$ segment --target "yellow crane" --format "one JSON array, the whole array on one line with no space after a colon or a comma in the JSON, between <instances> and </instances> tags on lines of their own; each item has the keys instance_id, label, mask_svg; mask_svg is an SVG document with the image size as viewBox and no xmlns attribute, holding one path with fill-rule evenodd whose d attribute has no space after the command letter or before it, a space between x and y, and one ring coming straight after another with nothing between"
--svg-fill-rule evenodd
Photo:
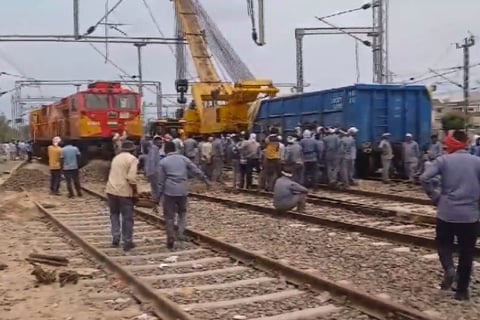
<instances>
[{"instance_id":1,"label":"yellow crane","mask_svg":"<svg viewBox=\"0 0 480 320\"><path fill-rule=\"evenodd\" d=\"M190 135L239 132L250 127L249 112L250 104L262 97L274 97L279 91L273 84L271 80L262 80L256 79L250 74L244 72L239 77L241 81L229 82L222 81L214 64L207 40L207 33L215 29L215 25L210 21L205 19L206 13L197 0L173 0L175 5L176 13L183 31L199 80L191 85L191 91L193 99L192 103L185 109L183 114L185 135ZM176 81L177 92L186 92L188 88L188 81L180 79ZM233 65L229 67L233 70L238 67L239 61L225 61ZM230 59L234 53L230 53L226 60ZM225 39L219 39L223 46ZM223 48L219 52L225 52Z\"/></svg>"}]
</instances>

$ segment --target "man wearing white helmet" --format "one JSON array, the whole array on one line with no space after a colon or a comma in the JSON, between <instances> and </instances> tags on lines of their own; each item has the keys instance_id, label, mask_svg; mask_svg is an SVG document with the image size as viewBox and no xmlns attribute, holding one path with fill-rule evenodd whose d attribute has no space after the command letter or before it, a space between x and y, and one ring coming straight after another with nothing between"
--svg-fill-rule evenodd
<instances>
[{"instance_id":1,"label":"man wearing white helmet","mask_svg":"<svg viewBox=\"0 0 480 320\"><path fill-rule=\"evenodd\" d=\"M285 156L284 165L287 170L292 173L292 180L300 184L303 184L304 176L303 178L304 172L304 164L302 148L298 142L297 142L296 138L292 136L287 136L287 145L285 149Z\"/></svg>"},{"instance_id":2,"label":"man wearing white helmet","mask_svg":"<svg viewBox=\"0 0 480 320\"><path fill-rule=\"evenodd\" d=\"M352 127L347 130L347 134L342 138L342 143L345 151L343 164L344 176L347 181L345 182L350 185L354 185L356 184L354 180L355 166L356 154L357 150L356 147L355 136L359 129Z\"/></svg>"},{"instance_id":3,"label":"man wearing white helmet","mask_svg":"<svg viewBox=\"0 0 480 320\"><path fill-rule=\"evenodd\" d=\"M421 156L420 149L417 142L413 140L413 135L408 132L405 136L405 141L403 144L403 158L405 174L408 177L409 181L413 182L416 173L418 168L418 163Z\"/></svg>"},{"instance_id":4,"label":"man wearing white helmet","mask_svg":"<svg viewBox=\"0 0 480 320\"><path fill-rule=\"evenodd\" d=\"M306 197L309 191L304 187L291 179L292 176L290 172L282 171L280 176L275 181L273 191L273 202L274 208L282 212L291 210L296 207L299 212L305 211L305 207Z\"/></svg>"},{"instance_id":5,"label":"man wearing white helmet","mask_svg":"<svg viewBox=\"0 0 480 320\"><path fill-rule=\"evenodd\" d=\"M303 133L303 138L300 142L300 147L301 145L303 153L304 169L304 185L308 188L313 188L315 191L318 187L317 174L318 162L320 158L320 151L318 147L317 141L313 138L311 130L305 130Z\"/></svg>"},{"instance_id":6,"label":"man wearing white helmet","mask_svg":"<svg viewBox=\"0 0 480 320\"><path fill-rule=\"evenodd\" d=\"M381 140L378 147L379 148L381 153L382 171L382 179L384 183L389 183L390 181L390 170L391 164L393 157L393 150L391 144L389 140L391 134L387 132L382 135Z\"/></svg>"},{"instance_id":7,"label":"man wearing white helmet","mask_svg":"<svg viewBox=\"0 0 480 320\"><path fill-rule=\"evenodd\" d=\"M323 139L325 146L325 160L328 178L328 184L333 187L337 187L338 173L339 168L338 165L339 161L340 139L336 133L336 129L331 128L331 129L327 131L327 135Z\"/></svg>"}]
</instances>

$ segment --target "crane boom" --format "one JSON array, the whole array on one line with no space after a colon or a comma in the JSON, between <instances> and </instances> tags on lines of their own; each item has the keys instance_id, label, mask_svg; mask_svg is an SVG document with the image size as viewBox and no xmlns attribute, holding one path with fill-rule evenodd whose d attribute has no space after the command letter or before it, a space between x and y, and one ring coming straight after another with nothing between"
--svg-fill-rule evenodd
<instances>
[{"instance_id":1,"label":"crane boom","mask_svg":"<svg viewBox=\"0 0 480 320\"><path fill-rule=\"evenodd\" d=\"M211 52L207 40L211 38L211 44L222 65L227 62L229 69L235 73L240 65L243 74L252 77L239 57L235 55L232 48L203 8L198 0L173 0L178 20L183 30L200 82L192 83L191 90L193 101L189 108L185 109L183 115L185 122L184 131L186 135L208 134L232 132L237 132L248 129L251 125L251 119L250 104L258 99L260 95L274 97L279 91L273 84L271 80L243 79L235 83L222 81L213 62ZM186 80L180 81L181 85L176 87L179 93L186 92Z\"/></svg>"},{"instance_id":2,"label":"crane boom","mask_svg":"<svg viewBox=\"0 0 480 320\"><path fill-rule=\"evenodd\" d=\"M220 78L213 63L211 55L209 51L205 35L198 20L197 11L190 0L175 0L175 8L179 19L183 29L184 35L187 41L200 81L206 83L221 83Z\"/></svg>"}]
</instances>

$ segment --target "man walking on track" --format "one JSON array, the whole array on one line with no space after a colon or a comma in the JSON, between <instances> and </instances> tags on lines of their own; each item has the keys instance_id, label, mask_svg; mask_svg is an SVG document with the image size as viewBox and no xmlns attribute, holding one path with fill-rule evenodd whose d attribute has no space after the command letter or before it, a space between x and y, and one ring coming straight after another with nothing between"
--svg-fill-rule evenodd
<instances>
[{"instance_id":1,"label":"man walking on track","mask_svg":"<svg viewBox=\"0 0 480 320\"><path fill-rule=\"evenodd\" d=\"M190 160L186 157L176 152L176 147L174 143L170 141L164 144L166 157L161 160L159 166L159 171L158 176L160 195L163 195L163 211L166 224L167 240L167 246L171 251L174 247L175 240L184 240L184 231L186 226L187 194L188 194L187 185L188 175L189 171L202 179L209 187L210 183L202 171ZM174 221L176 216L178 217L177 223L178 229L176 238Z\"/></svg>"},{"instance_id":2,"label":"man walking on track","mask_svg":"<svg viewBox=\"0 0 480 320\"><path fill-rule=\"evenodd\" d=\"M136 247L133 241L134 209L134 202L138 199L137 178L137 172L138 160L133 154L136 150L134 143L128 140L124 140L121 144L118 155L115 156L112 161L106 189L107 196L110 213L112 240L112 246L118 247L122 238L123 242L123 250L128 251ZM120 214L122 218L120 222Z\"/></svg>"},{"instance_id":3,"label":"man walking on track","mask_svg":"<svg viewBox=\"0 0 480 320\"><path fill-rule=\"evenodd\" d=\"M425 171L419 178L427 194L437 207L436 237L439 259L444 271L444 278L440 288L444 290L450 290L455 278L455 268L453 259L454 239L458 239L459 259L457 270L458 278L455 300L469 300L469 287L479 228L480 173L480 158L469 154L466 150L468 138L464 131L449 132L445 140L445 144L448 154L438 157ZM440 190L435 189L432 182L438 175L441 177Z\"/></svg>"},{"instance_id":4,"label":"man walking on track","mask_svg":"<svg viewBox=\"0 0 480 320\"><path fill-rule=\"evenodd\" d=\"M81 156L79 149L71 144L67 144L67 145L63 147L61 155L62 161L63 173L66 180L68 195L69 198L73 198L74 196L72 185L72 180L74 185L77 196L82 197L82 192L79 177L79 172L78 165L80 154Z\"/></svg>"}]
</instances>

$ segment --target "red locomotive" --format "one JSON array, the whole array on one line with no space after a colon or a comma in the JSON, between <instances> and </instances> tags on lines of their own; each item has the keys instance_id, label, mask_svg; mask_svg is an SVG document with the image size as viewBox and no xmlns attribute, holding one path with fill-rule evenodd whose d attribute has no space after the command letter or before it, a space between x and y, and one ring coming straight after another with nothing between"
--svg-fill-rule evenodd
<instances>
[{"instance_id":1,"label":"red locomotive","mask_svg":"<svg viewBox=\"0 0 480 320\"><path fill-rule=\"evenodd\" d=\"M46 158L47 148L53 137L58 136L65 142L71 142L78 146L82 153L82 164L87 163L89 159L98 157L110 159L113 155L113 148L112 139L115 133L122 134L125 130L129 139L138 143L143 133L142 108L142 100L138 93L123 87L117 82L96 82L88 85L87 89L68 96L53 104L43 106L30 112L30 134L34 142L33 147L34 155Z\"/></svg>"}]
</instances>

